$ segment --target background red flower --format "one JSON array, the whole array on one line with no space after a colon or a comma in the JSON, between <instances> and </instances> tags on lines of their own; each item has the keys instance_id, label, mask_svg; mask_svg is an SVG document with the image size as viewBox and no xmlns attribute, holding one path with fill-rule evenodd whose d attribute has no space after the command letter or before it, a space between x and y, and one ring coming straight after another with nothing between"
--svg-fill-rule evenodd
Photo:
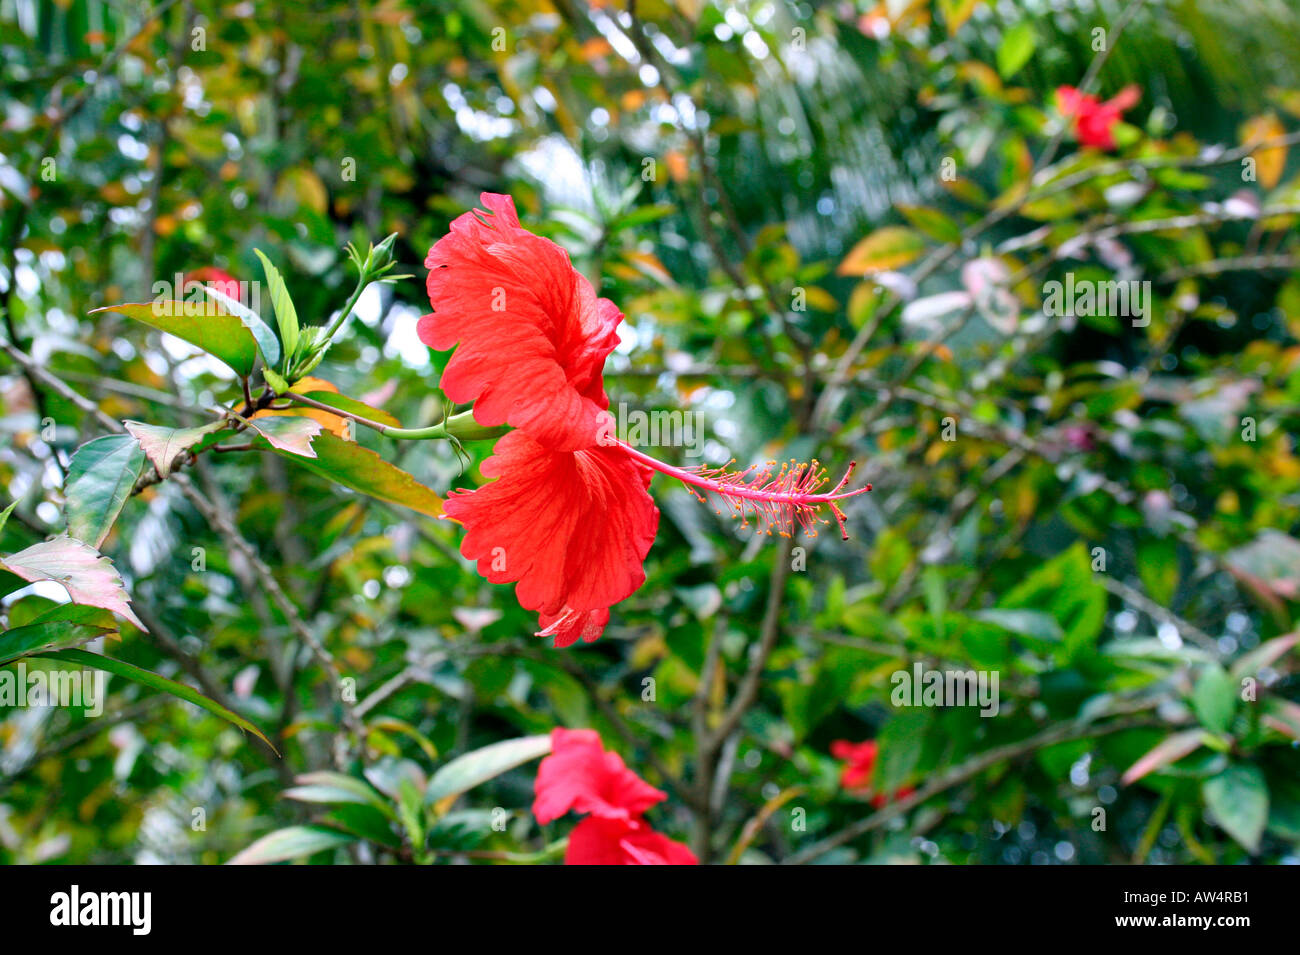
<instances>
[{"instance_id":1,"label":"background red flower","mask_svg":"<svg viewBox=\"0 0 1300 955\"><path fill-rule=\"evenodd\" d=\"M655 832L641 817L646 810L667 798L663 792L649 785L625 765L619 754L606 751L596 731L557 728L552 731L552 753L541 761L535 784L534 814L540 824L549 824L571 810L587 816L571 832L564 862L571 865L695 865L698 861L692 852L684 845Z\"/></svg>"},{"instance_id":2,"label":"background red flower","mask_svg":"<svg viewBox=\"0 0 1300 955\"><path fill-rule=\"evenodd\" d=\"M1116 149L1117 145L1114 136L1114 128L1121 120L1122 113L1136 104L1140 98L1140 91L1137 86L1131 85L1109 100L1102 102L1095 95L1083 93L1074 87L1062 86L1057 89L1057 95L1061 110L1070 119L1079 142L1083 145L1109 151Z\"/></svg>"},{"instance_id":3,"label":"background red flower","mask_svg":"<svg viewBox=\"0 0 1300 955\"><path fill-rule=\"evenodd\" d=\"M837 759L846 761L841 770L841 784L844 789L851 792L866 792L871 788L875 762L878 755L878 742L871 740L855 743L845 740L838 740L831 743L831 754ZM871 800L873 806L880 808L897 798L903 798L916 791L913 787L903 787L892 794L876 793Z\"/></svg>"}]
</instances>

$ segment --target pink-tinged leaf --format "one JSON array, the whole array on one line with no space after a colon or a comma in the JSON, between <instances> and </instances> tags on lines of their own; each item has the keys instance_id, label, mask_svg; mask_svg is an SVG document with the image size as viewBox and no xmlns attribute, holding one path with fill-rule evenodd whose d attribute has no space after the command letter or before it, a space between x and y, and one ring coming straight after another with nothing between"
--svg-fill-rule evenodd
<instances>
[{"instance_id":1,"label":"pink-tinged leaf","mask_svg":"<svg viewBox=\"0 0 1300 955\"><path fill-rule=\"evenodd\" d=\"M1300 741L1300 705L1285 699L1272 697L1264 701L1264 715L1262 719L1263 723L1273 729L1296 740Z\"/></svg>"},{"instance_id":2,"label":"pink-tinged leaf","mask_svg":"<svg viewBox=\"0 0 1300 955\"><path fill-rule=\"evenodd\" d=\"M1020 303L1009 287L1012 277L1010 268L1000 259L988 257L969 261L963 265L961 272L962 283L982 317L994 328L1006 335L1014 333L1019 322Z\"/></svg>"},{"instance_id":3,"label":"pink-tinged leaf","mask_svg":"<svg viewBox=\"0 0 1300 955\"><path fill-rule=\"evenodd\" d=\"M971 305L972 301L968 293L961 291L950 291L915 299L904 307L901 318L904 323L930 331L941 331L944 327L942 319Z\"/></svg>"},{"instance_id":4,"label":"pink-tinged leaf","mask_svg":"<svg viewBox=\"0 0 1300 955\"><path fill-rule=\"evenodd\" d=\"M1249 580L1263 587L1282 600L1294 600L1300 597L1300 540L1276 530L1269 529L1261 532L1252 542L1228 552L1225 556L1229 569L1240 578Z\"/></svg>"},{"instance_id":5,"label":"pink-tinged leaf","mask_svg":"<svg viewBox=\"0 0 1300 955\"><path fill-rule=\"evenodd\" d=\"M1126 785L1131 784L1154 770L1173 763L1199 748L1205 740L1206 734L1202 729L1195 729L1178 732L1164 739L1134 763L1123 775L1122 782Z\"/></svg>"},{"instance_id":6,"label":"pink-tinged leaf","mask_svg":"<svg viewBox=\"0 0 1300 955\"><path fill-rule=\"evenodd\" d=\"M285 861L311 855L326 850L357 841L356 836L320 826L294 826L272 832L253 843L228 861L227 865L258 865Z\"/></svg>"},{"instance_id":7,"label":"pink-tinged leaf","mask_svg":"<svg viewBox=\"0 0 1300 955\"><path fill-rule=\"evenodd\" d=\"M207 434L221 430L225 425L224 420L197 427L178 429L152 425L129 420L124 422L125 428L138 443L151 463L164 478L169 475L177 460Z\"/></svg>"},{"instance_id":8,"label":"pink-tinged leaf","mask_svg":"<svg viewBox=\"0 0 1300 955\"><path fill-rule=\"evenodd\" d=\"M29 582L51 581L64 587L73 602L108 610L120 615L144 632L148 630L131 610L123 580L110 561L91 546L66 535L36 544L8 557L0 558L0 566Z\"/></svg>"},{"instance_id":9,"label":"pink-tinged leaf","mask_svg":"<svg viewBox=\"0 0 1300 955\"><path fill-rule=\"evenodd\" d=\"M1300 642L1300 630L1292 633L1268 640L1252 651L1240 657L1231 669L1232 675L1238 678L1257 675L1259 671L1272 665Z\"/></svg>"},{"instance_id":10,"label":"pink-tinged leaf","mask_svg":"<svg viewBox=\"0 0 1300 955\"><path fill-rule=\"evenodd\" d=\"M374 407L383 407L396 393L398 385L398 379L394 377L389 379L378 388L360 396L360 401Z\"/></svg>"},{"instance_id":11,"label":"pink-tinged leaf","mask_svg":"<svg viewBox=\"0 0 1300 955\"><path fill-rule=\"evenodd\" d=\"M318 421L303 416L293 415L276 415L249 420L249 426L262 435L273 448L304 457L314 458L318 455L311 445L313 439L321 433L322 427Z\"/></svg>"}]
</instances>

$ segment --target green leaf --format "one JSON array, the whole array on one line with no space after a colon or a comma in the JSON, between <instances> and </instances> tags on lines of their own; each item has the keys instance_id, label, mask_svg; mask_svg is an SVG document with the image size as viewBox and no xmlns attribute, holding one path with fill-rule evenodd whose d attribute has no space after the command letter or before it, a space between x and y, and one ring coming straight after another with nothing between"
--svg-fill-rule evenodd
<instances>
[{"instance_id":1,"label":"green leaf","mask_svg":"<svg viewBox=\"0 0 1300 955\"><path fill-rule=\"evenodd\" d=\"M391 806L380 794L364 781L341 773L330 771L319 771L299 775L295 780L296 786L285 791L283 796L303 802L327 804L348 803L369 805L394 818L395 814Z\"/></svg>"},{"instance_id":2,"label":"green leaf","mask_svg":"<svg viewBox=\"0 0 1300 955\"><path fill-rule=\"evenodd\" d=\"M281 350L278 337L261 316L237 300L232 298L211 285L201 285L201 291L220 304L250 332L260 350L265 363L269 367L274 367L280 362Z\"/></svg>"},{"instance_id":3,"label":"green leaf","mask_svg":"<svg viewBox=\"0 0 1300 955\"><path fill-rule=\"evenodd\" d=\"M0 598L5 597L14 592L27 586L29 582L3 568L3 561L0 559Z\"/></svg>"},{"instance_id":4,"label":"green leaf","mask_svg":"<svg viewBox=\"0 0 1300 955\"><path fill-rule=\"evenodd\" d=\"M1176 545L1172 536L1141 541L1138 545L1138 572L1148 593L1155 602L1162 606L1171 606L1175 594L1179 578L1179 566Z\"/></svg>"},{"instance_id":5,"label":"green leaf","mask_svg":"<svg viewBox=\"0 0 1300 955\"><path fill-rule=\"evenodd\" d=\"M989 623L1011 632L1043 641L1056 643L1063 639L1064 634L1056 619L1049 614L1040 611L991 608L975 612L971 616L975 619Z\"/></svg>"},{"instance_id":6,"label":"green leaf","mask_svg":"<svg viewBox=\"0 0 1300 955\"><path fill-rule=\"evenodd\" d=\"M97 548L103 543L133 490L144 469L146 458L138 442L131 435L109 435L91 440L77 449L70 463L65 484L65 505L69 535Z\"/></svg>"},{"instance_id":7,"label":"green leaf","mask_svg":"<svg viewBox=\"0 0 1300 955\"><path fill-rule=\"evenodd\" d=\"M351 833L359 837L396 850L402 846L402 840L394 831L387 816L370 805L352 804L337 804L319 820L335 828Z\"/></svg>"},{"instance_id":8,"label":"green leaf","mask_svg":"<svg viewBox=\"0 0 1300 955\"><path fill-rule=\"evenodd\" d=\"M421 794L412 780L405 775L398 780L398 795L397 810L400 823L407 835L408 841L418 852L422 852L426 844L427 836Z\"/></svg>"},{"instance_id":9,"label":"green leaf","mask_svg":"<svg viewBox=\"0 0 1300 955\"><path fill-rule=\"evenodd\" d=\"M217 311L207 302L164 301L153 303L130 303L94 309L90 314L109 311L119 313L190 343L225 363L243 378L251 375L256 363L258 345L250 331L237 316Z\"/></svg>"},{"instance_id":10,"label":"green leaf","mask_svg":"<svg viewBox=\"0 0 1300 955\"><path fill-rule=\"evenodd\" d=\"M299 341L299 322L295 307L282 277L278 270L260 250L255 248L254 251L264 267L270 292L272 305L277 322L283 353L283 368L287 373L289 364L297 354Z\"/></svg>"},{"instance_id":11,"label":"green leaf","mask_svg":"<svg viewBox=\"0 0 1300 955\"><path fill-rule=\"evenodd\" d=\"M1000 609L1020 609L1049 612L1059 624L1064 635L1063 659L1071 660L1085 652L1093 651L1105 621L1107 594L1091 569L1088 552L1080 541L1037 568L997 602Z\"/></svg>"},{"instance_id":12,"label":"green leaf","mask_svg":"<svg viewBox=\"0 0 1300 955\"><path fill-rule=\"evenodd\" d=\"M1268 819L1269 793L1263 774L1256 766L1245 764L1235 764L1205 782L1202 787L1203 796L1217 824L1248 851L1253 854L1258 852L1260 839Z\"/></svg>"},{"instance_id":13,"label":"green leaf","mask_svg":"<svg viewBox=\"0 0 1300 955\"><path fill-rule=\"evenodd\" d=\"M1221 667L1213 663L1204 667L1194 687L1191 700L1194 711L1203 726L1217 734L1226 734L1230 728L1237 704L1237 682Z\"/></svg>"},{"instance_id":14,"label":"green leaf","mask_svg":"<svg viewBox=\"0 0 1300 955\"><path fill-rule=\"evenodd\" d=\"M833 712L849 691L860 659L853 650L842 648L830 648L814 669L811 680L806 678L778 681L776 688L781 698L785 716L796 741L802 740Z\"/></svg>"},{"instance_id":15,"label":"green leaf","mask_svg":"<svg viewBox=\"0 0 1300 955\"><path fill-rule=\"evenodd\" d=\"M962 233L960 227L949 217L940 211L926 207L900 204L895 207L916 229L930 237L944 243L960 242Z\"/></svg>"},{"instance_id":16,"label":"green leaf","mask_svg":"<svg viewBox=\"0 0 1300 955\"><path fill-rule=\"evenodd\" d=\"M313 439L312 446L316 453L315 459L281 451L277 452L329 480L384 501L404 506L433 517L442 515L442 501L437 494L417 481L411 475L391 464L373 452L352 442L345 441L329 432L322 432Z\"/></svg>"},{"instance_id":17,"label":"green leaf","mask_svg":"<svg viewBox=\"0 0 1300 955\"><path fill-rule=\"evenodd\" d=\"M1036 34L1032 21L1022 20L1014 25L1003 35L996 52L997 70L1004 80L1016 74L1032 57L1036 44Z\"/></svg>"},{"instance_id":18,"label":"green leaf","mask_svg":"<svg viewBox=\"0 0 1300 955\"><path fill-rule=\"evenodd\" d=\"M50 622L65 622L91 625L107 631L118 631L118 625L112 613L104 609L88 605L72 603L65 603L51 606L27 620L27 624L40 624Z\"/></svg>"},{"instance_id":19,"label":"green leaf","mask_svg":"<svg viewBox=\"0 0 1300 955\"><path fill-rule=\"evenodd\" d=\"M1121 660L1169 662L1184 664L1214 662L1214 657L1200 648L1190 644L1172 647L1155 638L1140 638L1136 639L1111 640L1100 651L1100 656L1106 658L1115 658Z\"/></svg>"},{"instance_id":20,"label":"green leaf","mask_svg":"<svg viewBox=\"0 0 1300 955\"><path fill-rule=\"evenodd\" d=\"M110 560L86 543L66 535L41 542L0 560L0 567L30 582L48 580L62 585L74 603L100 608L120 614L142 630L148 631L131 610L123 581Z\"/></svg>"},{"instance_id":21,"label":"green leaf","mask_svg":"<svg viewBox=\"0 0 1300 955\"><path fill-rule=\"evenodd\" d=\"M73 664L98 668L176 697L199 707L253 734L275 749L263 732L253 723L191 688L162 676L116 658L75 649L40 652L33 655L62 661Z\"/></svg>"},{"instance_id":22,"label":"green leaf","mask_svg":"<svg viewBox=\"0 0 1300 955\"><path fill-rule=\"evenodd\" d=\"M641 206L633 209L627 213L618 217L611 227L611 231L617 231L644 226L672 214L675 210L674 206L667 204Z\"/></svg>"},{"instance_id":23,"label":"green leaf","mask_svg":"<svg viewBox=\"0 0 1300 955\"><path fill-rule=\"evenodd\" d=\"M0 532L2 532L10 515L17 505L17 500L15 500L0 513Z\"/></svg>"},{"instance_id":24,"label":"green leaf","mask_svg":"<svg viewBox=\"0 0 1300 955\"><path fill-rule=\"evenodd\" d=\"M878 738L879 745L878 758L873 768L871 789L873 793L891 796L899 789L918 764L928 729L933 718L933 710L926 708L896 709L883 727Z\"/></svg>"},{"instance_id":25,"label":"green leaf","mask_svg":"<svg viewBox=\"0 0 1300 955\"><path fill-rule=\"evenodd\" d=\"M54 620L40 623L33 623L0 633L0 666L22 657L32 655L35 651L51 649L56 645L72 646L116 631L116 627L107 627Z\"/></svg>"},{"instance_id":26,"label":"green leaf","mask_svg":"<svg viewBox=\"0 0 1300 955\"><path fill-rule=\"evenodd\" d=\"M550 735L537 735L496 743L462 755L440 768L429 781L424 797L427 804L434 804L455 796L520 765L551 752Z\"/></svg>"},{"instance_id":27,"label":"green leaf","mask_svg":"<svg viewBox=\"0 0 1300 955\"><path fill-rule=\"evenodd\" d=\"M192 453L197 454L232 438L240 433L229 426L212 431L205 435L189 449Z\"/></svg>"},{"instance_id":28,"label":"green leaf","mask_svg":"<svg viewBox=\"0 0 1300 955\"><path fill-rule=\"evenodd\" d=\"M273 832L259 839L228 861L228 865L253 865L280 862L314 854L321 851L356 842L355 836L319 826L293 826Z\"/></svg>"},{"instance_id":29,"label":"green leaf","mask_svg":"<svg viewBox=\"0 0 1300 955\"><path fill-rule=\"evenodd\" d=\"M263 369L263 376L268 384L274 390L276 394L283 394L290 390L290 383L283 377L268 367Z\"/></svg>"},{"instance_id":30,"label":"green leaf","mask_svg":"<svg viewBox=\"0 0 1300 955\"><path fill-rule=\"evenodd\" d=\"M922 581L927 607L931 615L937 636L941 641L945 636L944 617L947 611L947 585L941 570L935 566L929 566L923 574Z\"/></svg>"},{"instance_id":31,"label":"green leaf","mask_svg":"<svg viewBox=\"0 0 1300 955\"><path fill-rule=\"evenodd\" d=\"M408 722L389 716L381 716L368 721L369 727L373 733L384 732L394 732L403 734L414 741L431 762L436 762L438 758L438 750L431 740Z\"/></svg>"},{"instance_id":32,"label":"green leaf","mask_svg":"<svg viewBox=\"0 0 1300 955\"><path fill-rule=\"evenodd\" d=\"M225 421L218 421L205 425L188 428L171 428L127 420L124 424L129 434L135 439L149 461L164 479L170 474L177 460L207 435L220 431L225 427Z\"/></svg>"}]
</instances>

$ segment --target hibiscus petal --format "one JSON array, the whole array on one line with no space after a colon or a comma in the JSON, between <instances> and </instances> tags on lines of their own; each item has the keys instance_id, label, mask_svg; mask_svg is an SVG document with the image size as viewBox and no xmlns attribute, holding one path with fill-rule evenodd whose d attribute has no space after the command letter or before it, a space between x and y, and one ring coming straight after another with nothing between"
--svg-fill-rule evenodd
<instances>
[{"instance_id":1,"label":"hibiscus petal","mask_svg":"<svg viewBox=\"0 0 1300 955\"><path fill-rule=\"evenodd\" d=\"M1118 94L1106 101L1105 105L1114 111L1117 115L1135 106L1141 100L1141 88L1135 84L1130 84L1122 89Z\"/></svg>"},{"instance_id":2,"label":"hibiscus petal","mask_svg":"<svg viewBox=\"0 0 1300 955\"><path fill-rule=\"evenodd\" d=\"M647 783L626 766L618 753L604 751L599 735L593 730L552 730L552 751L540 764L535 784L534 814L540 824L548 824L571 810L613 820L629 820L666 798L666 794Z\"/></svg>"},{"instance_id":3,"label":"hibiscus petal","mask_svg":"<svg viewBox=\"0 0 1300 955\"><path fill-rule=\"evenodd\" d=\"M565 858L566 865L698 865L698 860L685 845L671 840L638 821L626 822L589 817L577 825L570 835Z\"/></svg>"},{"instance_id":4,"label":"hibiscus petal","mask_svg":"<svg viewBox=\"0 0 1300 955\"><path fill-rule=\"evenodd\" d=\"M1070 117L1076 116L1083 107L1090 101L1095 104L1096 98L1080 92L1077 88L1070 86L1059 86L1056 92L1060 109L1063 115Z\"/></svg>"},{"instance_id":5,"label":"hibiscus petal","mask_svg":"<svg viewBox=\"0 0 1300 955\"><path fill-rule=\"evenodd\" d=\"M557 614L540 613L539 623L541 628L535 636L554 636L553 647L562 648L572 645L580 639L585 642L594 642L603 632L610 618L609 608L581 611L566 608Z\"/></svg>"},{"instance_id":6,"label":"hibiscus petal","mask_svg":"<svg viewBox=\"0 0 1300 955\"><path fill-rule=\"evenodd\" d=\"M523 431L513 431L498 440L492 456L482 464L483 475L498 479L476 490L449 495L444 505L445 514L463 524L467 532L461 546L462 555L477 562L478 572L492 583L517 582L517 598L523 607L540 612L543 633L555 633L557 647L578 639L595 640L608 620L608 607L632 594L645 580L642 563L655 537L659 513L646 489L652 473L616 447L591 449L568 453L548 450Z\"/></svg>"},{"instance_id":7,"label":"hibiscus petal","mask_svg":"<svg viewBox=\"0 0 1300 955\"><path fill-rule=\"evenodd\" d=\"M605 359L618 342L617 327L623 315L611 301L597 298L589 282L572 267L567 253L556 244L521 228L511 197L484 193L481 198L491 215L476 210L456 218L449 234L433 245L424 264L430 269L427 287L434 313L419 320L418 335L427 346L441 350L457 347L442 374L441 388L453 402L474 402L473 417L484 426L507 424L528 431L539 443L556 450L574 450L595 446L608 402L601 375Z\"/></svg>"},{"instance_id":8,"label":"hibiscus petal","mask_svg":"<svg viewBox=\"0 0 1300 955\"><path fill-rule=\"evenodd\" d=\"M878 743L874 740L855 743L845 740L836 740L831 743L831 755L846 762L841 771L841 786L849 791L864 788L870 784L877 753Z\"/></svg>"},{"instance_id":9,"label":"hibiscus petal","mask_svg":"<svg viewBox=\"0 0 1300 955\"><path fill-rule=\"evenodd\" d=\"M634 860L631 864L680 865L698 865L698 859L688 847L648 828L642 828L625 836L622 841L623 847Z\"/></svg>"}]
</instances>

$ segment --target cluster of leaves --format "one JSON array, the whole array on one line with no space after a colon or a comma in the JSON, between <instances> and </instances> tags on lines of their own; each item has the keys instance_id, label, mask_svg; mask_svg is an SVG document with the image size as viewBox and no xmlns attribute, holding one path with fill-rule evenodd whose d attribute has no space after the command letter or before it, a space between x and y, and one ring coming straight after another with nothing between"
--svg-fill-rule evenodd
<instances>
[{"instance_id":1,"label":"cluster of leaves","mask_svg":"<svg viewBox=\"0 0 1300 955\"><path fill-rule=\"evenodd\" d=\"M597 5L396 1L304 19L260 1L231 8L199 0L124 6L22 3L0 15L4 83L0 482L17 505L0 532L7 595L41 574L70 592L59 604L44 591L7 602L0 663L96 665L120 676L105 716L13 708L0 721L0 859L65 861L550 860L557 846L527 818L530 770L552 726L594 726L671 799L673 835L689 835L701 860L1220 861L1292 859L1300 836L1294 644L1300 598L1300 277L1294 149L1300 116L1294 13L1266 3L1106 4L1012 13L978 0L875 5L644 3L632 15ZM509 193L626 314L635 349L619 349L606 374L615 406L700 413L711 460L801 456L864 462L875 493L855 499L848 541L754 542L674 488L654 486L664 519L641 587L597 645L557 652L528 636L536 622L461 560L433 489L472 483L490 445L448 416L462 442L390 440L445 415L435 384L442 357L412 342L423 299L415 263L482 187ZM1094 92L1142 89L1112 155L1077 148L1052 91L1080 83L1101 55ZM999 673L1000 708L895 706L891 677L914 666ZM259 314L209 287L208 302L156 307L154 284L213 264L270 292ZM1045 283L1151 282L1145 316L1053 309ZM840 791L831 740L880 741L870 794ZM122 628L125 636L91 661L80 647ZM872 795L916 791L875 810ZM231 726L265 733L275 753Z\"/></svg>"}]
</instances>

